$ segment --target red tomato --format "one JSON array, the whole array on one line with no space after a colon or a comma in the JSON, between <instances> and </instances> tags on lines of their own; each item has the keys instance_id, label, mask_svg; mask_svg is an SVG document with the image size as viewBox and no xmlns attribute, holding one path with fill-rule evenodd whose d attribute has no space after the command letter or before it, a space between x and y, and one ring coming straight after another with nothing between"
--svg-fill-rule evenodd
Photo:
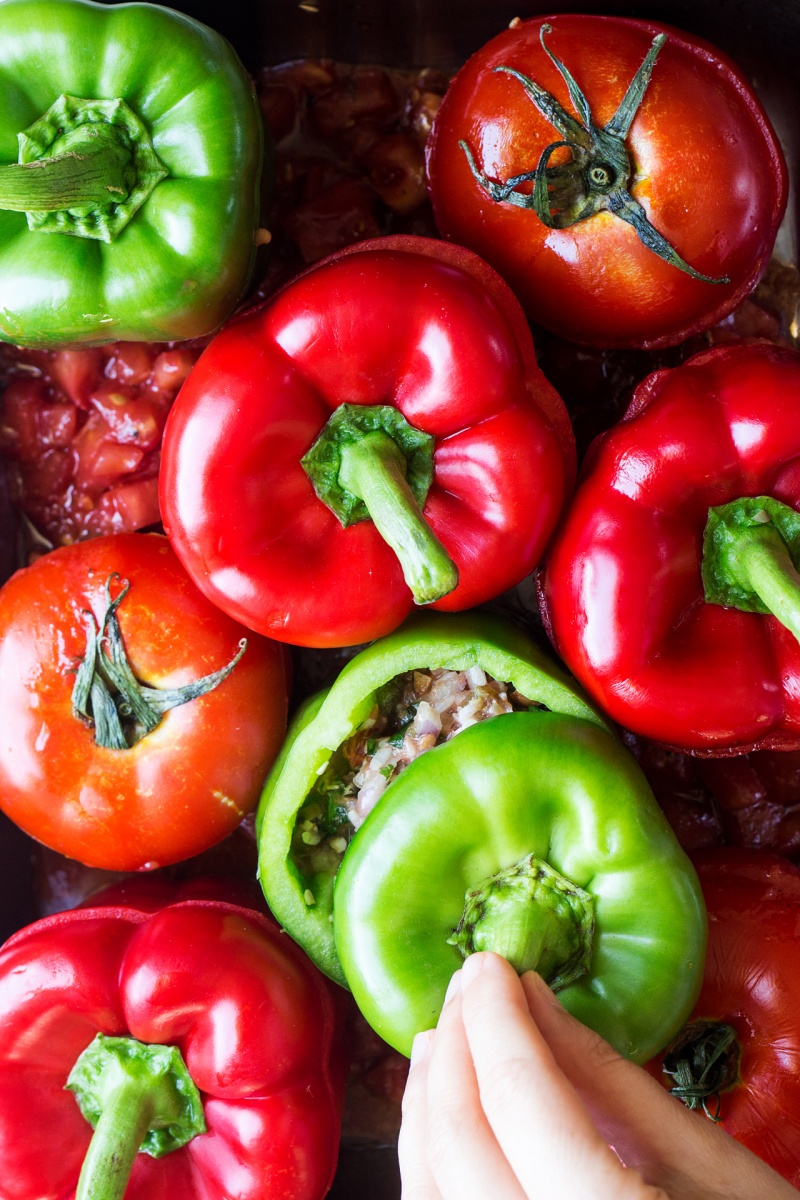
<instances>
[{"instance_id":1,"label":"red tomato","mask_svg":"<svg viewBox=\"0 0 800 1200\"><path fill-rule=\"evenodd\" d=\"M116 870L149 869L195 855L228 835L257 801L266 774L283 738L287 704L285 651L274 642L247 633L247 648L229 675L212 690L167 711L147 735L123 720L129 749L104 748L96 743L97 727L73 715L73 694L78 666L86 654L90 613L97 628L102 627L107 581L116 573L111 590L116 598L126 580L130 588L116 609L122 641L135 679L153 689L178 689L228 665L245 631L211 604L192 584L163 536L130 534L97 539L54 551L13 577L0 591L0 806L26 832L51 847L90 866ZM105 651L99 661L108 663L110 632L107 626Z\"/></svg>"},{"instance_id":2,"label":"red tomato","mask_svg":"<svg viewBox=\"0 0 800 1200\"><path fill-rule=\"evenodd\" d=\"M709 940L703 988L689 1023L695 1033L712 1034L724 1023L733 1029L734 1040L709 1073L706 1106L711 1115L718 1116L722 1127L796 1186L800 1185L800 898L800 871L783 859L758 852L729 849L708 852L694 858L709 914ZM662 1061L675 1070L675 1044L647 1067L667 1088L674 1088L676 1079L662 1073ZM724 1085L716 1092L713 1073L716 1068ZM698 1119L705 1119L698 1094Z\"/></svg>"},{"instance_id":3,"label":"red tomato","mask_svg":"<svg viewBox=\"0 0 800 1200\"><path fill-rule=\"evenodd\" d=\"M161 437L169 407L200 352L195 342L172 350L158 344L116 343L100 348L68 348L46 351L0 346L0 390L5 386L0 404L0 451L8 454L15 498L37 529L56 544L68 544L89 536L129 532L159 523L157 480Z\"/></svg>"},{"instance_id":4,"label":"red tomato","mask_svg":"<svg viewBox=\"0 0 800 1200\"><path fill-rule=\"evenodd\" d=\"M429 185L439 228L445 236L477 251L510 283L532 320L571 340L605 347L666 345L678 342L725 317L753 287L767 263L787 199L786 169L777 140L759 103L733 63L710 45L679 31L650 22L592 15L560 15L521 23L499 35L473 56L455 77L437 117L428 146ZM652 78L626 132L624 120L612 120L659 33L667 36L652 65ZM547 120L533 97L537 85L557 101L561 110ZM729 282L703 282L660 256L672 249L697 273ZM581 113L581 97L569 88L549 52L570 72L589 108ZM540 166L540 215L533 209L536 167Z\"/></svg>"}]
</instances>

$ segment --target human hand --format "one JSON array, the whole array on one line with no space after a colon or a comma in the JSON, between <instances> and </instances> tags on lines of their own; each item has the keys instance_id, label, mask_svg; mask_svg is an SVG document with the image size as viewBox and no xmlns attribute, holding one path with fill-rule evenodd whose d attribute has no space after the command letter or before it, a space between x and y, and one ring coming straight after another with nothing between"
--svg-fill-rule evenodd
<instances>
[{"instance_id":1,"label":"human hand","mask_svg":"<svg viewBox=\"0 0 800 1200\"><path fill-rule=\"evenodd\" d=\"M798 1200L800 1194L771 1169L713 1123L690 1112L639 1067L622 1058L607 1043L568 1014L541 978L531 972L521 978L496 954L472 954L453 977L437 1029L416 1037L404 1102L399 1151L404 1200L664 1200Z\"/></svg>"}]
</instances>

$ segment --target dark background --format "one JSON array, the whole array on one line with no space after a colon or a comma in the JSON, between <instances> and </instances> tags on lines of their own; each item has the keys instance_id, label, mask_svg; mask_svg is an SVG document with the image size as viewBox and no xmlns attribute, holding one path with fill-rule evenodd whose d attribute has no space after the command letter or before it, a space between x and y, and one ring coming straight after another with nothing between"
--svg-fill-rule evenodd
<instances>
[{"instance_id":1,"label":"dark background","mask_svg":"<svg viewBox=\"0 0 800 1200\"><path fill-rule=\"evenodd\" d=\"M574 11L630 16L668 23L707 39L728 53L751 78L781 138L793 180L797 179L800 113L800 0L664 0L660 3L603 3L545 4L519 0L228 0L186 0L171 5L213 26L230 38L248 68L304 57L325 57L347 62L375 62L397 66L429 66L452 70L515 17ZM30 841L0 815L0 941L36 916ZM395 1149L345 1149L331 1196L334 1200L387 1200L400 1194ZM0 479L0 583L13 568L16 539ZM796 263L797 193L793 186L787 217L777 245L780 256Z\"/></svg>"}]
</instances>

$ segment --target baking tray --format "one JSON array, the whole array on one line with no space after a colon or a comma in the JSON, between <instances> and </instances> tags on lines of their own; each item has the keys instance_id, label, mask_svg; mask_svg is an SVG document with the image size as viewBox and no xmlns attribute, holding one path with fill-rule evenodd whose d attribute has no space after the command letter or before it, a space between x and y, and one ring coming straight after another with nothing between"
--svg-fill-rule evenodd
<instances>
[{"instance_id":1,"label":"baking tray","mask_svg":"<svg viewBox=\"0 0 800 1200\"><path fill-rule=\"evenodd\" d=\"M800 71L800 0L667 0L661 3L616 3L548 4L502 0L232 0L224 6L213 0L187 0L171 5L219 29L231 40L248 68L255 72L259 67L302 58L329 58L344 62L377 63L399 67L435 67L451 73L474 51L516 18L577 11L651 19L671 24L707 39L728 53L750 77L781 139L789 167L791 187L787 213L775 251L784 262L797 263L798 221L797 181L800 176ZM38 916L32 866L31 842L0 814L0 940ZM334 1200L393 1200L401 1192L394 1148L344 1147L331 1195ZM21 532L9 502L0 470L0 583L18 563Z\"/></svg>"}]
</instances>

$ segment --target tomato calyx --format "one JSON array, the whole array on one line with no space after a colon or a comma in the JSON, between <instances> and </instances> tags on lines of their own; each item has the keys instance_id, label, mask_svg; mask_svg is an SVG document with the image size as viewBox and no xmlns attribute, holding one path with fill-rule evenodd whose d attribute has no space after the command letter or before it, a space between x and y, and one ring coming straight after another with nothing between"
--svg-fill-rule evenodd
<instances>
[{"instance_id":1,"label":"tomato calyx","mask_svg":"<svg viewBox=\"0 0 800 1200\"><path fill-rule=\"evenodd\" d=\"M343 527L371 518L381 536L396 553L406 582L417 604L429 604L453 591L458 582L458 569L421 514L433 479L434 437L415 428L392 405L357 405L344 403L337 407L301 463L319 499L333 512Z\"/></svg>"},{"instance_id":2,"label":"tomato calyx","mask_svg":"<svg viewBox=\"0 0 800 1200\"><path fill-rule=\"evenodd\" d=\"M508 74L518 81L541 114L554 126L562 138L545 147L534 170L522 172L499 184L479 169L467 141L459 141L475 180L493 201L532 210L547 228L565 229L600 212L610 212L631 226L643 244L660 258L698 281L713 284L730 284L730 277L710 277L695 270L650 222L643 206L627 191L633 171L625 140L648 86L657 57L668 36L663 33L657 35L610 122L602 129L594 123L588 101L571 73L546 44L545 35L553 31L547 22L540 29L540 43L565 82L579 120L567 113L558 100L521 72L503 65L494 68L495 72ZM562 148L571 151L570 160L551 167L550 158ZM531 193L518 191L520 185L533 182Z\"/></svg>"},{"instance_id":3,"label":"tomato calyx","mask_svg":"<svg viewBox=\"0 0 800 1200\"><path fill-rule=\"evenodd\" d=\"M121 580L122 586L115 598L111 598L111 583L121 577L114 572L105 582L106 606L99 626L92 612L86 612L87 650L77 672L72 694L72 706L75 717L94 727L96 744L106 749L129 750L157 726L166 712L212 691L230 675L246 649L248 639L241 639L236 655L225 667L179 688L161 689L145 686L136 679L129 664L116 612L130 589L128 580Z\"/></svg>"},{"instance_id":4,"label":"tomato calyx","mask_svg":"<svg viewBox=\"0 0 800 1200\"><path fill-rule=\"evenodd\" d=\"M691 1110L702 1108L708 1118L717 1124L721 1119L721 1093L735 1085L738 1079L741 1048L735 1027L723 1022L706 1020L689 1023L664 1055L662 1071L676 1081L669 1091L682 1101ZM716 1103L713 1112L708 1103L712 1099Z\"/></svg>"}]
</instances>

